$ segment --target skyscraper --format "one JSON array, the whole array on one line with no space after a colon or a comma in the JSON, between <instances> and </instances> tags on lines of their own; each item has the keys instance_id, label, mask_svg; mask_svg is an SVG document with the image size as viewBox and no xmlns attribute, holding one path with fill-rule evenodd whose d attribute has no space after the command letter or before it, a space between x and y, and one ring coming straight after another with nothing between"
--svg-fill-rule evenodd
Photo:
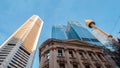
<instances>
[{"instance_id":1,"label":"skyscraper","mask_svg":"<svg viewBox=\"0 0 120 68\"><path fill-rule=\"evenodd\" d=\"M68 39L66 33L66 26L62 25L53 25L52 28L52 38L54 38L64 40Z\"/></svg>"},{"instance_id":2,"label":"skyscraper","mask_svg":"<svg viewBox=\"0 0 120 68\"><path fill-rule=\"evenodd\" d=\"M0 47L0 68L31 68L32 66L33 60L35 55L36 49L40 34L42 28L43 22L38 16L35 15L33 16L29 19L14 33L13 34L13 35L8 38L9 39L5 41Z\"/></svg>"},{"instance_id":3,"label":"skyscraper","mask_svg":"<svg viewBox=\"0 0 120 68\"><path fill-rule=\"evenodd\" d=\"M95 44L99 46L103 45L91 34L91 33L78 22L76 21L69 21L66 27L64 25L64 29L62 25L58 26L60 25L56 26L53 26L52 29L52 38L59 39L61 40L66 39L66 40L69 39L77 39L85 41L90 43Z\"/></svg>"},{"instance_id":4,"label":"skyscraper","mask_svg":"<svg viewBox=\"0 0 120 68\"><path fill-rule=\"evenodd\" d=\"M96 44L97 45L102 46L102 45L91 33L78 22L76 21L69 21L67 27L67 35L69 39L78 39L88 42L92 44Z\"/></svg>"}]
</instances>

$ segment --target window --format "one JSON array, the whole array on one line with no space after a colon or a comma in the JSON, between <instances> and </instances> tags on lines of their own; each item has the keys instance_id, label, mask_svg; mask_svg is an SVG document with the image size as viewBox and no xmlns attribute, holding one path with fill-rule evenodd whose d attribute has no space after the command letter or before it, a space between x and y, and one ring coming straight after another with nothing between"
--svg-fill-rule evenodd
<instances>
[{"instance_id":1,"label":"window","mask_svg":"<svg viewBox=\"0 0 120 68\"><path fill-rule=\"evenodd\" d=\"M100 59L101 60L103 61L103 59L99 53L98 56Z\"/></svg>"},{"instance_id":2,"label":"window","mask_svg":"<svg viewBox=\"0 0 120 68\"><path fill-rule=\"evenodd\" d=\"M62 50L58 50L58 56L63 56Z\"/></svg>"},{"instance_id":3,"label":"window","mask_svg":"<svg viewBox=\"0 0 120 68\"><path fill-rule=\"evenodd\" d=\"M109 65L106 65L106 68L111 68L113 66Z\"/></svg>"},{"instance_id":4,"label":"window","mask_svg":"<svg viewBox=\"0 0 120 68\"><path fill-rule=\"evenodd\" d=\"M50 58L50 54L49 50L46 54L46 59L49 59Z\"/></svg>"},{"instance_id":5,"label":"window","mask_svg":"<svg viewBox=\"0 0 120 68\"><path fill-rule=\"evenodd\" d=\"M100 66L96 66L96 68L102 68Z\"/></svg>"},{"instance_id":6,"label":"window","mask_svg":"<svg viewBox=\"0 0 120 68\"><path fill-rule=\"evenodd\" d=\"M74 57L72 50L69 50L70 57Z\"/></svg>"},{"instance_id":7,"label":"window","mask_svg":"<svg viewBox=\"0 0 120 68\"><path fill-rule=\"evenodd\" d=\"M73 64L73 68L78 68L78 65L77 64Z\"/></svg>"},{"instance_id":8,"label":"window","mask_svg":"<svg viewBox=\"0 0 120 68\"><path fill-rule=\"evenodd\" d=\"M60 68L65 68L65 64L63 63L61 63L59 64Z\"/></svg>"},{"instance_id":9,"label":"window","mask_svg":"<svg viewBox=\"0 0 120 68\"><path fill-rule=\"evenodd\" d=\"M85 68L90 68L90 66L89 65L85 65Z\"/></svg>"},{"instance_id":10,"label":"window","mask_svg":"<svg viewBox=\"0 0 120 68\"><path fill-rule=\"evenodd\" d=\"M3 60L0 60L0 62L3 62Z\"/></svg>"},{"instance_id":11,"label":"window","mask_svg":"<svg viewBox=\"0 0 120 68\"><path fill-rule=\"evenodd\" d=\"M100 42L96 39L90 39L95 42Z\"/></svg>"},{"instance_id":12,"label":"window","mask_svg":"<svg viewBox=\"0 0 120 68\"><path fill-rule=\"evenodd\" d=\"M101 68L101 65L97 63L95 64L96 68Z\"/></svg>"},{"instance_id":13,"label":"window","mask_svg":"<svg viewBox=\"0 0 120 68\"><path fill-rule=\"evenodd\" d=\"M92 55L92 53L89 53L90 58L93 60L94 58Z\"/></svg>"},{"instance_id":14,"label":"window","mask_svg":"<svg viewBox=\"0 0 120 68\"><path fill-rule=\"evenodd\" d=\"M9 66L7 66L7 68L12 68Z\"/></svg>"},{"instance_id":15,"label":"window","mask_svg":"<svg viewBox=\"0 0 120 68\"><path fill-rule=\"evenodd\" d=\"M89 63L83 63L84 67L85 68L92 68L90 66L92 65Z\"/></svg>"},{"instance_id":16,"label":"window","mask_svg":"<svg viewBox=\"0 0 120 68\"><path fill-rule=\"evenodd\" d=\"M9 43L8 44L8 45L13 46L15 46L17 44Z\"/></svg>"},{"instance_id":17,"label":"window","mask_svg":"<svg viewBox=\"0 0 120 68\"><path fill-rule=\"evenodd\" d=\"M87 41L91 41L87 38L82 38L82 40Z\"/></svg>"},{"instance_id":18,"label":"window","mask_svg":"<svg viewBox=\"0 0 120 68\"><path fill-rule=\"evenodd\" d=\"M47 64L43 67L45 68L49 68L49 64Z\"/></svg>"},{"instance_id":19,"label":"window","mask_svg":"<svg viewBox=\"0 0 120 68\"><path fill-rule=\"evenodd\" d=\"M82 52L78 53L80 54L80 58L83 59L85 58Z\"/></svg>"}]
</instances>

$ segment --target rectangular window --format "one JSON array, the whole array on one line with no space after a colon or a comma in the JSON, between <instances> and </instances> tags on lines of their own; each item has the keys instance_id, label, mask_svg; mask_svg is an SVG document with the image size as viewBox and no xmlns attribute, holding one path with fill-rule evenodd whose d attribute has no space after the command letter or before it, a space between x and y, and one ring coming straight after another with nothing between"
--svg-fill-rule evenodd
<instances>
[{"instance_id":1,"label":"rectangular window","mask_svg":"<svg viewBox=\"0 0 120 68\"><path fill-rule=\"evenodd\" d=\"M64 63L60 63L59 66L61 68L65 68L65 64Z\"/></svg>"},{"instance_id":2,"label":"rectangular window","mask_svg":"<svg viewBox=\"0 0 120 68\"><path fill-rule=\"evenodd\" d=\"M103 61L103 59L101 55L100 54L96 55L100 58L99 59Z\"/></svg>"},{"instance_id":3,"label":"rectangular window","mask_svg":"<svg viewBox=\"0 0 120 68\"><path fill-rule=\"evenodd\" d=\"M49 64L46 64L44 68L49 68Z\"/></svg>"},{"instance_id":4,"label":"rectangular window","mask_svg":"<svg viewBox=\"0 0 120 68\"><path fill-rule=\"evenodd\" d=\"M3 60L0 60L0 62L3 62Z\"/></svg>"},{"instance_id":5,"label":"rectangular window","mask_svg":"<svg viewBox=\"0 0 120 68\"><path fill-rule=\"evenodd\" d=\"M95 67L97 68L101 68L101 65L97 63L95 63Z\"/></svg>"},{"instance_id":6,"label":"rectangular window","mask_svg":"<svg viewBox=\"0 0 120 68\"><path fill-rule=\"evenodd\" d=\"M82 52L78 53L80 54L80 58L82 59L86 59L85 58Z\"/></svg>"},{"instance_id":7,"label":"rectangular window","mask_svg":"<svg viewBox=\"0 0 120 68\"><path fill-rule=\"evenodd\" d=\"M89 55L92 60L94 59L94 58L90 52Z\"/></svg>"},{"instance_id":8,"label":"rectangular window","mask_svg":"<svg viewBox=\"0 0 120 68\"><path fill-rule=\"evenodd\" d=\"M13 46L15 46L17 44L9 43L8 44L8 45Z\"/></svg>"},{"instance_id":9,"label":"rectangular window","mask_svg":"<svg viewBox=\"0 0 120 68\"><path fill-rule=\"evenodd\" d=\"M90 65L86 64L84 64L84 67L86 68L90 68Z\"/></svg>"},{"instance_id":10,"label":"rectangular window","mask_svg":"<svg viewBox=\"0 0 120 68\"><path fill-rule=\"evenodd\" d=\"M87 38L82 38L82 40L87 41L91 41Z\"/></svg>"},{"instance_id":11,"label":"rectangular window","mask_svg":"<svg viewBox=\"0 0 120 68\"><path fill-rule=\"evenodd\" d=\"M69 50L70 57L74 57L72 50Z\"/></svg>"},{"instance_id":12,"label":"rectangular window","mask_svg":"<svg viewBox=\"0 0 120 68\"><path fill-rule=\"evenodd\" d=\"M100 42L96 39L90 39L95 42Z\"/></svg>"},{"instance_id":13,"label":"rectangular window","mask_svg":"<svg viewBox=\"0 0 120 68\"><path fill-rule=\"evenodd\" d=\"M106 68L112 68L112 66L110 65L106 65L105 64Z\"/></svg>"},{"instance_id":14,"label":"rectangular window","mask_svg":"<svg viewBox=\"0 0 120 68\"><path fill-rule=\"evenodd\" d=\"M46 59L49 59L50 58L50 54L49 50L46 54Z\"/></svg>"},{"instance_id":15,"label":"rectangular window","mask_svg":"<svg viewBox=\"0 0 120 68\"><path fill-rule=\"evenodd\" d=\"M96 66L96 68L101 68L101 66Z\"/></svg>"},{"instance_id":16,"label":"rectangular window","mask_svg":"<svg viewBox=\"0 0 120 68\"><path fill-rule=\"evenodd\" d=\"M85 65L85 68L90 68L90 66L89 65Z\"/></svg>"},{"instance_id":17,"label":"rectangular window","mask_svg":"<svg viewBox=\"0 0 120 68\"><path fill-rule=\"evenodd\" d=\"M7 66L7 68L11 68L13 67Z\"/></svg>"},{"instance_id":18,"label":"rectangular window","mask_svg":"<svg viewBox=\"0 0 120 68\"><path fill-rule=\"evenodd\" d=\"M77 64L73 64L73 68L78 68L78 65Z\"/></svg>"},{"instance_id":19,"label":"rectangular window","mask_svg":"<svg viewBox=\"0 0 120 68\"><path fill-rule=\"evenodd\" d=\"M58 56L63 56L62 50L58 50Z\"/></svg>"}]
</instances>

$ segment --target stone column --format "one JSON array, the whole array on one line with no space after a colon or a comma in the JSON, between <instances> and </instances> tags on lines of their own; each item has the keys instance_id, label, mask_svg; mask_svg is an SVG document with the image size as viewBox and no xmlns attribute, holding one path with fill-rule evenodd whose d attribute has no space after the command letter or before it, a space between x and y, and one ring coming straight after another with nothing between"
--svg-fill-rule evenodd
<instances>
[{"instance_id":1,"label":"stone column","mask_svg":"<svg viewBox=\"0 0 120 68\"><path fill-rule=\"evenodd\" d=\"M76 51L76 58L78 59L79 65L78 63L78 68L84 68L83 63L82 65L82 61L79 54L79 51Z\"/></svg>"},{"instance_id":2,"label":"stone column","mask_svg":"<svg viewBox=\"0 0 120 68\"><path fill-rule=\"evenodd\" d=\"M40 64L40 68L43 68L44 60L44 56L42 54Z\"/></svg>"},{"instance_id":3,"label":"stone column","mask_svg":"<svg viewBox=\"0 0 120 68\"><path fill-rule=\"evenodd\" d=\"M102 64L102 68L106 68L104 64L101 60L97 55L96 53L95 55L98 61Z\"/></svg>"},{"instance_id":4,"label":"stone column","mask_svg":"<svg viewBox=\"0 0 120 68\"><path fill-rule=\"evenodd\" d=\"M66 50L62 49L62 53L65 58L65 51Z\"/></svg>"},{"instance_id":5,"label":"stone column","mask_svg":"<svg viewBox=\"0 0 120 68\"><path fill-rule=\"evenodd\" d=\"M81 52L83 55L85 59L87 59L87 55L86 57L85 52Z\"/></svg>"},{"instance_id":6,"label":"stone column","mask_svg":"<svg viewBox=\"0 0 120 68\"><path fill-rule=\"evenodd\" d=\"M75 56L76 58L76 51L74 50L72 50L74 58Z\"/></svg>"},{"instance_id":7,"label":"stone column","mask_svg":"<svg viewBox=\"0 0 120 68\"><path fill-rule=\"evenodd\" d=\"M100 55L105 62L106 60L101 53Z\"/></svg>"},{"instance_id":8,"label":"stone column","mask_svg":"<svg viewBox=\"0 0 120 68\"><path fill-rule=\"evenodd\" d=\"M96 60L97 60L94 54L95 53L91 53L92 57Z\"/></svg>"},{"instance_id":9,"label":"stone column","mask_svg":"<svg viewBox=\"0 0 120 68\"><path fill-rule=\"evenodd\" d=\"M66 66L67 64L67 68L72 68L72 65L70 63L69 54L68 50L65 50L65 56L67 61Z\"/></svg>"},{"instance_id":10,"label":"stone column","mask_svg":"<svg viewBox=\"0 0 120 68\"><path fill-rule=\"evenodd\" d=\"M49 64L49 68L54 68L54 64L52 63L54 63L53 59L54 61L54 52L53 51L55 50L50 50L50 55Z\"/></svg>"},{"instance_id":11,"label":"stone column","mask_svg":"<svg viewBox=\"0 0 120 68\"><path fill-rule=\"evenodd\" d=\"M88 57L88 61L90 61L92 68L96 68L93 63L93 62L90 57L87 51L86 52L86 56Z\"/></svg>"},{"instance_id":12,"label":"stone column","mask_svg":"<svg viewBox=\"0 0 120 68\"><path fill-rule=\"evenodd\" d=\"M59 68L57 60L58 53L56 52L58 52L57 49L52 50L54 51L53 54L54 52L53 57L54 55L53 61L55 61L51 64L54 64L54 68Z\"/></svg>"}]
</instances>

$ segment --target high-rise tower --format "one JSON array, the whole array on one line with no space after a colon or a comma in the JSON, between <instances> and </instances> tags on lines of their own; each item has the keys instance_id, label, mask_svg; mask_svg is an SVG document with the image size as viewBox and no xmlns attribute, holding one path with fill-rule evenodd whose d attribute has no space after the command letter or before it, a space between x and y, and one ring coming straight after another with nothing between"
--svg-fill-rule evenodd
<instances>
[{"instance_id":1,"label":"high-rise tower","mask_svg":"<svg viewBox=\"0 0 120 68\"><path fill-rule=\"evenodd\" d=\"M89 43L99 45L97 46L102 46L102 45L91 33L78 22L76 21L69 21L67 27L67 32L66 30L68 38L71 39L77 39L85 41Z\"/></svg>"},{"instance_id":2,"label":"high-rise tower","mask_svg":"<svg viewBox=\"0 0 120 68\"><path fill-rule=\"evenodd\" d=\"M53 25L52 28L52 38L54 38L64 40L68 39L66 33L66 26L62 25Z\"/></svg>"},{"instance_id":3,"label":"high-rise tower","mask_svg":"<svg viewBox=\"0 0 120 68\"><path fill-rule=\"evenodd\" d=\"M94 28L94 30L92 32L95 37L102 43L105 47L110 49L113 50L119 47L117 46L120 46L120 45L117 39L115 39L112 35L108 34L96 26L94 21L92 20L86 20L86 25L90 28Z\"/></svg>"},{"instance_id":4,"label":"high-rise tower","mask_svg":"<svg viewBox=\"0 0 120 68\"><path fill-rule=\"evenodd\" d=\"M3 43L0 48L0 68L31 68L32 66L33 61L36 50L37 45L39 38L43 23L43 21L37 16L35 15L33 16L24 23L9 39L8 37L8 40Z\"/></svg>"},{"instance_id":5,"label":"high-rise tower","mask_svg":"<svg viewBox=\"0 0 120 68\"><path fill-rule=\"evenodd\" d=\"M69 21L67 25L67 26L60 25L56 25L52 27L52 38L63 40L72 39L77 39L85 41L90 43L95 44L99 46L103 45L91 34L91 33L78 22L76 21Z\"/></svg>"}]
</instances>

